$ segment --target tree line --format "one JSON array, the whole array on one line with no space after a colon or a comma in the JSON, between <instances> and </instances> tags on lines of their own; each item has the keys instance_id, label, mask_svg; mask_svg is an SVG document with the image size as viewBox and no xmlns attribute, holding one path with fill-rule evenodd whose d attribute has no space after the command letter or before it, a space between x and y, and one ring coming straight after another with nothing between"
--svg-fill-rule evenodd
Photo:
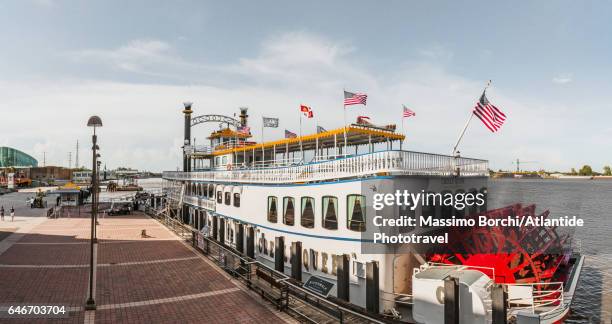
<instances>
[{"instance_id":1,"label":"tree line","mask_svg":"<svg viewBox=\"0 0 612 324\"><path fill-rule=\"evenodd\" d=\"M591 176L601 175L608 176L612 176L612 168L609 166L604 166L603 168L603 172L601 173L593 171L592 167L588 165L583 165L577 172L575 168L571 168L570 175Z\"/></svg>"}]
</instances>

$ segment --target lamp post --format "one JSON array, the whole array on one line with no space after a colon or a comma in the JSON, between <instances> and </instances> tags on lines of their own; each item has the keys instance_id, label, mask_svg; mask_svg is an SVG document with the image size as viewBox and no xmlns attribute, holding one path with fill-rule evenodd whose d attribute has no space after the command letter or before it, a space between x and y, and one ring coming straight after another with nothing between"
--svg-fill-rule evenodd
<instances>
[{"instance_id":1,"label":"lamp post","mask_svg":"<svg viewBox=\"0 0 612 324\"><path fill-rule=\"evenodd\" d=\"M90 266L89 289L89 296L86 302L85 309L88 310L96 310L96 305L93 292L94 288L94 253L95 231L95 224L97 215L96 193L97 195L97 157L99 156L96 151L100 148L97 145L96 127L102 127L102 122L99 116L91 116L87 123L87 127L93 127L92 144L92 154L93 158L92 163L92 205L91 209L92 213L91 220L91 229L90 252Z\"/></svg>"}]
</instances>

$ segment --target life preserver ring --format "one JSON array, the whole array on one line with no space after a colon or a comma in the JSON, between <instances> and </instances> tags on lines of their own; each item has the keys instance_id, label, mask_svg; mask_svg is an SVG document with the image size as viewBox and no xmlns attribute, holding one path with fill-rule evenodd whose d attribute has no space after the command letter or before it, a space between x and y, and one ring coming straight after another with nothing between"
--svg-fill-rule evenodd
<instances>
[{"instance_id":1,"label":"life preserver ring","mask_svg":"<svg viewBox=\"0 0 612 324\"><path fill-rule=\"evenodd\" d=\"M232 170L232 164L230 163L229 164L228 163L226 167L227 169L228 170Z\"/></svg>"}]
</instances>

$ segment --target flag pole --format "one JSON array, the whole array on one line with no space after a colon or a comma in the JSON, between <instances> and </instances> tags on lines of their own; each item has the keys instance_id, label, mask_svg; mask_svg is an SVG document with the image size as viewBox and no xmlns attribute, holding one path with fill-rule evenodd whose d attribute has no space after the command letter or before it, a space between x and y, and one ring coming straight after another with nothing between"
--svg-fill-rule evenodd
<instances>
[{"instance_id":1,"label":"flag pole","mask_svg":"<svg viewBox=\"0 0 612 324\"><path fill-rule=\"evenodd\" d=\"M315 148L314 161L318 161L319 150L318 145L319 138L318 133L319 133L318 130L319 125L318 124L318 119L315 118L316 130L316 134Z\"/></svg>"},{"instance_id":2,"label":"flag pole","mask_svg":"<svg viewBox=\"0 0 612 324\"><path fill-rule=\"evenodd\" d=\"M474 114L473 110L472 110L468 119L460 135L455 144L451 153L451 156L455 156L457 149L470 123L473 118ZM486 92L487 88L491 85L491 80L489 80L482 93Z\"/></svg>"},{"instance_id":3,"label":"flag pole","mask_svg":"<svg viewBox=\"0 0 612 324\"><path fill-rule=\"evenodd\" d=\"M304 154L302 144L302 113L300 110L299 121L299 131L300 143L300 147L301 159L303 163L304 161Z\"/></svg>"},{"instance_id":4,"label":"flag pole","mask_svg":"<svg viewBox=\"0 0 612 324\"><path fill-rule=\"evenodd\" d=\"M261 134L262 152L262 166L263 168L264 155L265 157L264 148L264 132L265 124L262 116L262 130ZM252 162L255 164L255 161Z\"/></svg>"},{"instance_id":5,"label":"flag pole","mask_svg":"<svg viewBox=\"0 0 612 324\"><path fill-rule=\"evenodd\" d=\"M344 133L344 140L343 155L346 155L347 138L346 125L346 104L344 104L343 107L344 107L343 111ZM343 90L343 104L344 102L344 98L346 90L344 88Z\"/></svg>"},{"instance_id":6,"label":"flag pole","mask_svg":"<svg viewBox=\"0 0 612 324\"><path fill-rule=\"evenodd\" d=\"M402 106L402 117L401 121L402 129L402 133L404 136L404 137L406 136L404 128L404 119L405 121L404 112L404 106ZM400 140L400 152L402 149L403 141Z\"/></svg>"},{"instance_id":7,"label":"flag pole","mask_svg":"<svg viewBox=\"0 0 612 324\"><path fill-rule=\"evenodd\" d=\"M455 144L451 153L451 156L454 156L456 152L457 148L465 133L475 113L471 112L470 116L467 121L461 133Z\"/></svg>"}]
</instances>

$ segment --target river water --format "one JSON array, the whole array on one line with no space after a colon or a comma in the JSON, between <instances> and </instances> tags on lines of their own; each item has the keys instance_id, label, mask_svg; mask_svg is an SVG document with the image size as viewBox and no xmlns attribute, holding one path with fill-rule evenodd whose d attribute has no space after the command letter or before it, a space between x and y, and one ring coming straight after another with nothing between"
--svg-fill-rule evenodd
<instances>
[{"instance_id":1,"label":"river water","mask_svg":"<svg viewBox=\"0 0 612 324\"><path fill-rule=\"evenodd\" d=\"M576 228L573 232L576 249L587 257L581 276L570 316L566 323L612 323L612 180L561 180L527 179L491 179L489 183L489 208L502 207L513 203L536 204L538 213L547 209L551 211L550 217L573 216L581 217L585 222L584 227Z\"/></svg>"}]
</instances>

